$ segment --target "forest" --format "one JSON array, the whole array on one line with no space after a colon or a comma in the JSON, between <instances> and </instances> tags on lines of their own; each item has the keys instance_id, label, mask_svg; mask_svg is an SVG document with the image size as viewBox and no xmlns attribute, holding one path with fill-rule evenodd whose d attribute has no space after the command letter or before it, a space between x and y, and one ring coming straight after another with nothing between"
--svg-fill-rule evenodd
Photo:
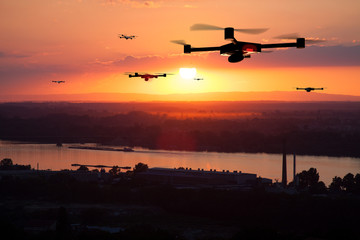
<instances>
[{"instance_id":1,"label":"forest","mask_svg":"<svg viewBox=\"0 0 360 240\"><path fill-rule=\"evenodd\" d=\"M344 156L355 157L360 157L360 149L357 145L360 141L360 103L355 102L321 103L251 102L247 105L243 102L220 102L189 103L182 103L32 103L6 103L0 104L0 139L5 140L23 141L45 143L95 143L118 146L141 147L152 149L201 151L267 153L281 153L286 142L286 152L302 155Z\"/></svg>"}]
</instances>

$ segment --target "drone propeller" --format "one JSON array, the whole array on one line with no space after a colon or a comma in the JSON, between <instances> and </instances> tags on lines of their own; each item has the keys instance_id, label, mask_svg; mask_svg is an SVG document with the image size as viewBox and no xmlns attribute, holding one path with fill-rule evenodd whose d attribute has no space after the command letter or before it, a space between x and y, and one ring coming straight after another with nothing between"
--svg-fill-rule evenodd
<instances>
[{"instance_id":1,"label":"drone propeller","mask_svg":"<svg viewBox=\"0 0 360 240\"><path fill-rule=\"evenodd\" d=\"M172 73L155 73L153 74L162 75L166 75L164 76L171 75L175 75Z\"/></svg>"},{"instance_id":2,"label":"drone propeller","mask_svg":"<svg viewBox=\"0 0 360 240\"><path fill-rule=\"evenodd\" d=\"M186 40L171 40L170 42L181 45L185 45L183 46L188 45L185 41Z\"/></svg>"},{"instance_id":3,"label":"drone propeller","mask_svg":"<svg viewBox=\"0 0 360 240\"><path fill-rule=\"evenodd\" d=\"M300 37L298 33L290 33L292 34L287 34L281 35L274 37L275 39L290 40L295 40ZM327 41L325 39L315 38L309 37L311 38L305 38L306 43L311 44L313 44L325 42Z\"/></svg>"},{"instance_id":4,"label":"drone propeller","mask_svg":"<svg viewBox=\"0 0 360 240\"><path fill-rule=\"evenodd\" d=\"M194 31L201 30L224 30L225 28L220 27L212 25L206 24L195 24L189 28L191 29L189 30L196 30ZM264 32L268 30L268 28L256 28L252 29L233 29L236 31L249 34L259 34Z\"/></svg>"}]
</instances>

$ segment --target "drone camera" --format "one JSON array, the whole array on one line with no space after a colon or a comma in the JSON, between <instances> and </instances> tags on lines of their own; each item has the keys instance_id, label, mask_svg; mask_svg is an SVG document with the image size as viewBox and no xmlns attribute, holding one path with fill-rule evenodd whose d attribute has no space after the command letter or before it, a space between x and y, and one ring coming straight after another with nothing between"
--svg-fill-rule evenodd
<instances>
[{"instance_id":1,"label":"drone camera","mask_svg":"<svg viewBox=\"0 0 360 240\"><path fill-rule=\"evenodd\" d=\"M228 61L231 63L234 63L242 61L244 58L244 56L240 53L235 53L228 57Z\"/></svg>"}]
</instances>

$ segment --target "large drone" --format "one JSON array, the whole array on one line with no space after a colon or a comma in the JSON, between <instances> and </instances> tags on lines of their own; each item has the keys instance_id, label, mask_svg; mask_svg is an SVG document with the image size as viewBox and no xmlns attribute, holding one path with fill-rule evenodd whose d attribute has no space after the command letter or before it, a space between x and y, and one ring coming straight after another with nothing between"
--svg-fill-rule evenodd
<instances>
[{"instance_id":1,"label":"large drone","mask_svg":"<svg viewBox=\"0 0 360 240\"><path fill-rule=\"evenodd\" d=\"M250 54L262 52L262 49L275 48L285 48L292 47L301 48L305 48L305 38L296 38L296 42L290 43L261 44L259 43L245 42L237 41L234 36L234 31L236 31L251 34L258 34L266 31L268 29L235 29L231 27L223 28L211 25L203 24L195 24L189 29L194 30L224 30L225 34L225 40L229 40L232 42L218 47L209 47L193 48L190 44L186 44L183 40L176 40L171 42L184 45L184 53L188 53L206 51L220 51L220 55L229 56L228 61L232 63L239 62L246 58L250 58Z\"/></svg>"}]
</instances>

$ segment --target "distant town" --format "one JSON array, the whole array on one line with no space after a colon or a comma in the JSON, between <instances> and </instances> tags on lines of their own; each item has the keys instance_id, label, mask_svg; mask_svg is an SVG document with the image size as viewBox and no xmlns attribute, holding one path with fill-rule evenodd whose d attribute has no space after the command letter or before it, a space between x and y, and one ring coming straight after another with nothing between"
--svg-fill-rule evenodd
<instances>
[{"instance_id":1,"label":"distant town","mask_svg":"<svg viewBox=\"0 0 360 240\"><path fill-rule=\"evenodd\" d=\"M15 239L39 239L52 238L91 239L95 237L102 239L141 239L145 237L149 239L207 239L214 236L218 239L231 239L239 237L261 239L270 236L274 239L308 239L315 236L321 239L330 239L334 236L352 239L359 237L356 220L360 210L358 202L360 198L360 174L348 174L342 178L335 177L329 187L319 180L319 174L316 169L311 168L294 176L294 181L273 182L269 179L260 178L253 174L203 169L178 168L174 169L158 168L139 163L133 167L101 166L74 164L78 166L78 170L47 171L34 169L29 165L14 164L11 159L6 158L0 161L0 215L3 227L6 226L6 232ZM322 228L327 228L329 224L336 226L323 233ZM291 223L286 219L293 218Z\"/></svg>"}]
</instances>

